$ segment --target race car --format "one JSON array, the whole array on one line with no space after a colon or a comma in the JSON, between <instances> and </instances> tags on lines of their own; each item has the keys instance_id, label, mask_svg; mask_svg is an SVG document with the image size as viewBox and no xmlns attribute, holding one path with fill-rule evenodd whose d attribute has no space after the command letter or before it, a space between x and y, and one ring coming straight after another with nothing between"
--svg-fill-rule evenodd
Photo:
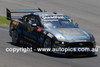
<instances>
[{"instance_id":1,"label":"race car","mask_svg":"<svg viewBox=\"0 0 100 67\"><path fill-rule=\"evenodd\" d=\"M79 53L77 50L79 48L83 48L81 49L90 48L88 49L92 50L92 48L96 48L96 44L94 36L90 33L83 29L78 26L78 23L74 22L70 17L60 12L50 12L44 11L39 8L38 9L26 10L16 10L12 11L7 8L6 11L7 9L7 19L11 21L9 28L9 33L12 38L12 42L13 44L17 44L22 42L22 43L27 41L29 42L33 42L38 44L43 48L52 48L50 49L57 48L74 48L76 52L68 51L67 52L63 51L51 51L56 54L61 54L68 55L66 54L75 55L97 55L97 53L95 51L85 52L80 51ZM12 13L20 15L25 13L25 15L21 16L12 16Z\"/></svg>"}]
</instances>

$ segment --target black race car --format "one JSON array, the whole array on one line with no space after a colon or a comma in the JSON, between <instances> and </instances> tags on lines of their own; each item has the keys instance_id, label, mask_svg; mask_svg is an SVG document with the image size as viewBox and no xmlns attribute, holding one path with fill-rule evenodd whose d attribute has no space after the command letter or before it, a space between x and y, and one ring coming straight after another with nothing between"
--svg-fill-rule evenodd
<instances>
[{"instance_id":1,"label":"black race car","mask_svg":"<svg viewBox=\"0 0 100 67\"><path fill-rule=\"evenodd\" d=\"M42 47L45 48L52 48L50 49L57 48L67 48L66 50L69 48L73 48L74 51L76 51L80 49L78 48L85 49L90 49L88 50L87 51L87 52L80 51L78 52L67 51L68 52L62 51L53 51L53 53L60 54L75 54L73 55L77 54L80 55L78 54L85 55L97 55L95 51L92 51L93 47L94 49L96 45L94 36L90 33L81 28L79 28L77 23L76 23L68 16L62 13L58 12L51 12L43 11L39 8L40 9L26 10L18 10L12 11L8 9L7 10L7 19L11 21L10 26L9 33L12 38L12 43L15 44L22 43L27 41L37 43ZM16 12L18 16L12 16L12 12L14 15ZM24 16L21 16L19 15L24 14Z\"/></svg>"}]
</instances>

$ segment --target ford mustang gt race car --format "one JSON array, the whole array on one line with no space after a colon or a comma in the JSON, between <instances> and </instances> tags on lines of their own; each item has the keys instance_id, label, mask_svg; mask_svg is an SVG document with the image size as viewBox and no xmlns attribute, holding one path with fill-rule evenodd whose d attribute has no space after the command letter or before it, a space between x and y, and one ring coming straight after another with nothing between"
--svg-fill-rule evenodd
<instances>
[{"instance_id":1,"label":"ford mustang gt race car","mask_svg":"<svg viewBox=\"0 0 100 67\"><path fill-rule=\"evenodd\" d=\"M93 51L93 47L95 50L96 42L95 44L95 39L93 35L85 30L77 26L79 25L75 22L68 16L62 13L58 12L50 12L44 11L39 8L40 9L24 10L13 10L15 11L7 9L6 8L7 12L7 19L11 21L9 28L9 33L12 38L12 42L13 44L24 43L24 45L27 41L30 42L39 44L42 48L50 48L54 50L52 52L57 54L61 54L68 55L66 54L75 55L97 55L95 51ZM12 14L17 14L18 16L12 16ZM25 15L21 16L19 15L23 14ZM54 47L55 49L55 50L53 49ZM60 51L61 50L63 51Z\"/></svg>"}]
</instances>

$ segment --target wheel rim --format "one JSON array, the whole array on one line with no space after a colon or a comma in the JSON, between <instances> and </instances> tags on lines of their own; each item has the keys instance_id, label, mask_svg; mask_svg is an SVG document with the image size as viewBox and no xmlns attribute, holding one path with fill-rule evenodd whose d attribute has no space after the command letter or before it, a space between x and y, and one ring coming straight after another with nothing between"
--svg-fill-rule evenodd
<instances>
[{"instance_id":1,"label":"wheel rim","mask_svg":"<svg viewBox=\"0 0 100 67\"><path fill-rule=\"evenodd\" d=\"M12 41L14 44L17 43L18 37L18 35L16 31L13 31L12 37Z\"/></svg>"},{"instance_id":2,"label":"wheel rim","mask_svg":"<svg viewBox=\"0 0 100 67\"><path fill-rule=\"evenodd\" d=\"M51 43L50 39L46 39L44 43L44 48L51 48Z\"/></svg>"}]
</instances>

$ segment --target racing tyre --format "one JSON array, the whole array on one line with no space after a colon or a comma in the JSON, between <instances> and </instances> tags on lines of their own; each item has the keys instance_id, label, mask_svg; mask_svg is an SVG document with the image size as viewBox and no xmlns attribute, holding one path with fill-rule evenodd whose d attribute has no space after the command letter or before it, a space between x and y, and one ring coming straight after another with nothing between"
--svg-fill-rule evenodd
<instances>
[{"instance_id":1,"label":"racing tyre","mask_svg":"<svg viewBox=\"0 0 100 67\"><path fill-rule=\"evenodd\" d=\"M18 31L12 31L12 43L14 44L18 44L19 42L19 36L17 32Z\"/></svg>"},{"instance_id":2,"label":"racing tyre","mask_svg":"<svg viewBox=\"0 0 100 67\"><path fill-rule=\"evenodd\" d=\"M49 49L44 52L46 54L51 54L52 52L51 53L52 46L52 42L50 38L46 38L44 42L43 47L44 48Z\"/></svg>"}]
</instances>

